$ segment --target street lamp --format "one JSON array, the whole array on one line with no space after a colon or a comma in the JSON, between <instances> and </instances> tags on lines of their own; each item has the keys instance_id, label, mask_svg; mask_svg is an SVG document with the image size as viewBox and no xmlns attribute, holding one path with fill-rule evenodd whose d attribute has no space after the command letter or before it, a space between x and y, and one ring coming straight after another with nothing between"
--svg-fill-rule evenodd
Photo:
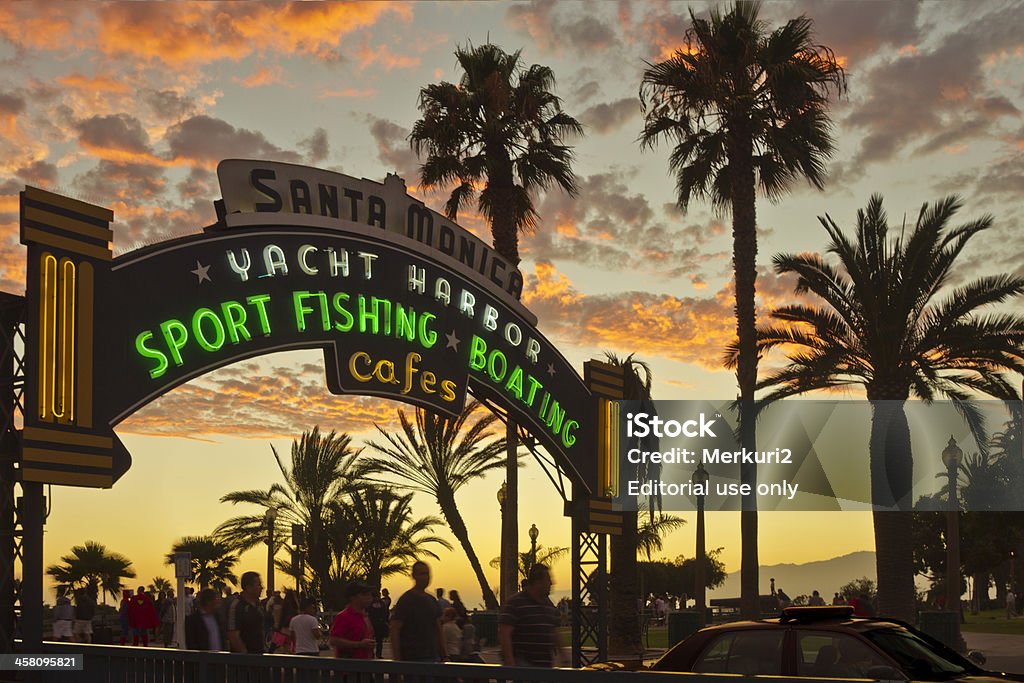
<instances>
[{"instance_id":1,"label":"street lamp","mask_svg":"<svg viewBox=\"0 0 1024 683\"><path fill-rule=\"evenodd\" d=\"M532 524L528 532L531 543L531 552L530 556L531 560L530 567L536 565L537 560L536 553L537 539L539 535L539 530L535 524Z\"/></svg>"},{"instance_id":2,"label":"street lamp","mask_svg":"<svg viewBox=\"0 0 1024 683\"><path fill-rule=\"evenodd\" d=\"M706 551L704 510L706 491L709 480L709 475L701 461L691 477L691 481L697 489L696 565L695 570L695 608L698 612L699 624L702 626L706 625L706 579L705 575Z\"/></svg>"},{"instance_id":3,"label":"street lamp","mask_svg":"<svg viewBox=\"0 0 1024 683\"><path fill-rule=\"evenodd\" d=\"M952 435L941 456L947 471L949 496L949 504L947 514L947 548L946 597L946 609L956 611L956 631L958 644L963 640L960 634L960 550L959 527L959 506L957 488L958 470L963 457L963 452L957 445Z\"/></svg>"},{"instance_id":4,"label":"street lamp","mask_svg":"<svg viewBox=\"0 0 1024 683\"><path fill-rule=\"evenodd\" d=\"M267 580L267 595L268 599L273 593L274 589L274 536L275 524L277 516L277 510L271 507L267 509L264 519L267 529L268 561Z\"/></svg>"}]
</instances>

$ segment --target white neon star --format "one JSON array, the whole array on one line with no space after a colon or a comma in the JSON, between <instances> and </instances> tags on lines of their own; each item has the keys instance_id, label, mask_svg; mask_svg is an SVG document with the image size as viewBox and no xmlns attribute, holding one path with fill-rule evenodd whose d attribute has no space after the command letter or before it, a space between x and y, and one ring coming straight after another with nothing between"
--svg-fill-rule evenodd
<instances>
[{"instance_id":1,"label":"white neon star","mask_svg":"<svg viewBox=\"0 0 1024 683\"><path fill-rule=\"evenodd\" d=\"M446 348L450 348L458 351L458 346L461 340L457 337L455 331L453 330L445 336L447 340L447 344Z\"/></svg>"},{"instance_id":2,"label":"white neon star","mask_svg":"<svg viewBox=\"0 0 1024 683\"><path fill-rule=\"evenodd\" d=\"M198 279L198 283L202 283L204 280L213 282L208 273L210 266L208 265L204 266L197 260L195 269L190 271L191 273L196 275Z\"/></svg>"},{"instance_id":3,"label":"white neon star","mask_svg":"<svg viewBox=\"0 0 1024 683\"><path fill-rule=\"evenodd\" d=\"M547 369L548 374L553 377L554 376L556 372L553 363L549 363Z\"/></svg>"}]
</instances>

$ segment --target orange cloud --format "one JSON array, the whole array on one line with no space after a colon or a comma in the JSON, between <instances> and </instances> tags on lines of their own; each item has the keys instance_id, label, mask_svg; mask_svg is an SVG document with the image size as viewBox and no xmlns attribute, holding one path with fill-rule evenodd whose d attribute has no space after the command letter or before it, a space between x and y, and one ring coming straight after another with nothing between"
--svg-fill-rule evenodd
<instances>
[{"instance_id":1,"label":"orange cloud","mask_svg":"<svg viewBox=\"0 0 1024 683\"><path fill-rule=\"evenodd\" d=\"M107 54L124 55L175 65L211 63L223 59L239 60L251 54L272 51L287 54L296 52L330 59L330 52L339 46L345 36L373 25L385 14L393 14L404 20L411 19L411 8L404 3L381 2L356 2L352 3L119 3L104 5L98 10L102 41L96 41Z\"/></svg>"},{"instance_id":2,"label":"orange cloud","mask_svg":"<svg viewBox=\"0 0 1024 683\"><path fill-rule=\"evenodd\" d=\"M371 48L366 44L356 51L360 69L364 69L372 64L379 64L388 71L397 68L413 68L420 65L421 61L419 57L400 55L394 54L387 45L381 45L376 48Z\"/></svg>"},{"instance_id":3,"label":"orange cloud","mask_svg":"<svg viewBox=\"0 0 1024 683\"><path fill-rule=\"evenodd\" d=\"M338 97L343 98L353 98L362 99L375 97L378 92L376 89L366 89L346 88L341 90L328 90L321 92L319 96L321 99Z\"/></svg>"},{"instance_id":4,"label":"orange cloud","mask_svg":"<svg viewBox=\"0 0 1024 683\"><path fill-rule=\"evenodd\" d=\"M71 47L82 47L91 41L94 28L88 18L81 15L89 8L87 3L71 2L26 3L11 2L0 4L0 35L8 41L16 45L30 48L66 50Z\"/></svg>"},{"instance_id":5,"label":"orange cloud","mask_svg":"<svg viewBox=\"0 0 1024 683\"><path fill-rule=\"evenodd\" d=\"M57 82L69 88L96 93L126 93L132 91L131 86L122 80L100 75L91 77L76 72L58 78Z\"/></svg>"},{"instance_id":6,"label":"orange cloud","mask_svg":"<svg viewBox=\"0 0 1024 683\"><path fill-rule=\"evenodd\" d=\"M259 87L276 83L283 83L283 69L279 66L274 66L270 67L261 67L244 79L236 78L234 80L244 86L251 88Z\"/></svg>"}]
</instances>

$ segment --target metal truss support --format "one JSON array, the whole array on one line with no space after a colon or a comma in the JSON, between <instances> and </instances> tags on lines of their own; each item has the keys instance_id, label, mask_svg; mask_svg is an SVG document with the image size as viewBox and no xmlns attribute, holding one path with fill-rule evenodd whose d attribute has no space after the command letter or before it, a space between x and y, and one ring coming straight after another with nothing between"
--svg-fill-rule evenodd
<instances>
[{"instance_id":1,"label":"metal truss support","mask_svg":"<svg viewBox=\"0 0 1024 683\"><path fill-rule=\"evenodd\" d=\"M608 592L607 569L607 535L590 532L585 495L575 495L581 488L575 485L572 520L572 666L579 667L607 659L608 653Z\"/></svg>"},{"instance_id":2,"label":"metal truss support","mask_svg":"<svg viewBox=\"0 0 1024 683\"><path fill-rule=\"evenodd\" d=\"M20 459L20 437L17 420L22 411L24 382L24 367L23 362L25 297L0 292L0 653L12 653L18 632L17 606L20 601L19 583L16 579L15 568L22 558L22 548L16 497L17 464Z\"/></svg>"}]
</instances>

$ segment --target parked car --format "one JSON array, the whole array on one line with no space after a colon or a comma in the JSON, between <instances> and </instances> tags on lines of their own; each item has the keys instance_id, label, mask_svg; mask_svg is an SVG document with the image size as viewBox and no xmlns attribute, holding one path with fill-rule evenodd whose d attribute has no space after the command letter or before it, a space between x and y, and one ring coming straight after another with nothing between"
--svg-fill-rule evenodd
<instances>
[{"instance_id":1,"label":"parked car","mask_svg":"<svg viewBox=\"0 0 1024 683\"><path fill-rule=\"evenodd\" d=\"M669 650L660 659L648 662L607 662L590 667L603 670L645 670L666 672L720 673L828 678L863 678L891 681L961 681L969 683L995 683L999 681L1024 681L1024 675L988 671L982 668L985 656L973 651L965 658L947 646L903 622L888 619L854 617L852 606L832 607L791 607L785 609L780 617L766 620L734 622L702 629Z\"/></svg>"}]
</instances>

